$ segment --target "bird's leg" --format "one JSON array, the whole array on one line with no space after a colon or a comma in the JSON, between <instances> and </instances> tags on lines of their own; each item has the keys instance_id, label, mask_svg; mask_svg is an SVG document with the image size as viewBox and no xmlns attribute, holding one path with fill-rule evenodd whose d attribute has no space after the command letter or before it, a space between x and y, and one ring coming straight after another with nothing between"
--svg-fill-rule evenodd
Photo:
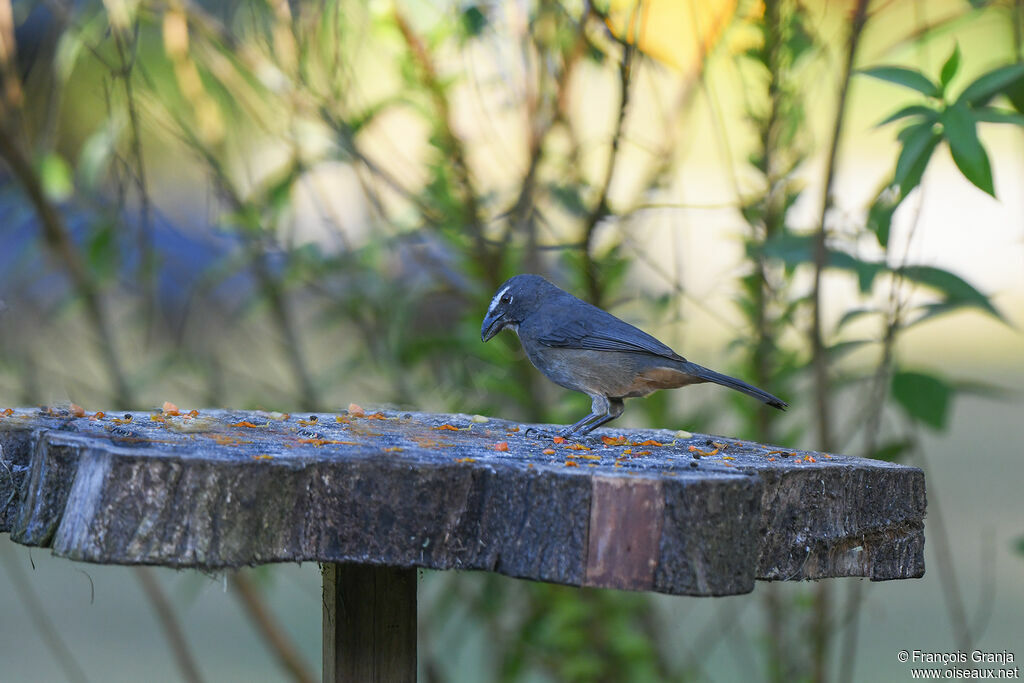
<instances>
[{"instance_id":1,"label":"bird's leg","mask_svg":"<svg viewBox=\"0 0 1024 683\"><path fill-rule=\"evenodd\" d=\"M564 437L568 437L572 435L577 431L583 428L588 423L603 416L594 413L590 413L579 421L570 426L564 428L559 431L557 435Z\"/></svg>"},{"instance_id":2,"label":"bird's leg","mask_svg":"<svg viewBox=\"0 0 1024 683\"><path fill-rule=\"evenodd\" d=\"M620 398L613 398L611 399L604 399L606 404L606 413L585 427L578 435L581 437L589 433L598 427L620 416L624 410L624 401Z\"/></svg>"},{"instance_id":3,"label":"bird's leg","mask_svg":"<svg viewBox=\"0 0 1024 683\"><path fill-rule=\"evenodd\" d=\"M572 425L559 432L562 437L567 437L579 432L581 437L596 427L620 415L624 407L621 399L610 399L601 395L592 395L592 412Z\"/></svg>"}]
</instances>

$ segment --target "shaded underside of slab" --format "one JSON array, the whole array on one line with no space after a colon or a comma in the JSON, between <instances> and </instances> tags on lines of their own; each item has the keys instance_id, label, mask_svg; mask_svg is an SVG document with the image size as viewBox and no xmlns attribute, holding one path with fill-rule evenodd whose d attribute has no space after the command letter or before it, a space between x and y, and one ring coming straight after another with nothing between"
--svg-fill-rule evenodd
<instances>
[{"instance_id":1,"label":"shaded underside of slab","mask_svg":"<svg viewBox=\"0 0 1024 683\"><path fill-rule=\"evenodd\" d=\"M549 427L521 425L501 420L472 421L468 416L386 412L367 416L325 414L299 417L255 412L207 411L188 417L141 413L91 419L20 410L0 421L0 528L21 544L51 547L57 555L88 562L216 568L289 561L352 562L403 567L486 570L534 580L690 595L719 595L749 592L755 579L790 580L862 575L877 580L917 577L923 575L924 476L919 469L889 463L796 451L701 434L681 440L664 431L600 430L583 442L554 443Z\"/></svg>"}]
</instances>

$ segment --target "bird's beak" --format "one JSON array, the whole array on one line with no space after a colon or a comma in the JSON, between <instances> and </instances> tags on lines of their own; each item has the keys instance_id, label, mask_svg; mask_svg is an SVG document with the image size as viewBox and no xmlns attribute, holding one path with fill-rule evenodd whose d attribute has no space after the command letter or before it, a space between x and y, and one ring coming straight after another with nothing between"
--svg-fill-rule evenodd
<instances>
[{"instance_id":1,"label":"bird's beak","mask_svg":"<svg viewBox=\"0 0 1024 683\"><path fill-rule=\"evenodd\" d=\"M481 339L484 343L488 341L505 327L505 322L502 318L502 314L488 314L483 321L481 329Z\"/></svg>"}]
</instances>

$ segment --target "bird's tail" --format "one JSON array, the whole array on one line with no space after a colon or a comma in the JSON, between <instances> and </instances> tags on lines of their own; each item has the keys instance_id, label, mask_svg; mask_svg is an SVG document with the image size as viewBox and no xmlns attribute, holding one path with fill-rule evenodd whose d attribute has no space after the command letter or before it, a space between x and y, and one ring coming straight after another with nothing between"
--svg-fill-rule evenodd
<instances>
[{"instance_id":1,"label":"bird's tail","mask_svg":"<svg viewBox=\"0 0 1024 683\"><path fill-rule=\"evenodd\" d=\"M685 372L703 381L716 383L744 393L780 410L784 410L789 405L777 397L763 390L736 378L719 373L694 363L686 362Z\"/></svg>"}]
</instances>

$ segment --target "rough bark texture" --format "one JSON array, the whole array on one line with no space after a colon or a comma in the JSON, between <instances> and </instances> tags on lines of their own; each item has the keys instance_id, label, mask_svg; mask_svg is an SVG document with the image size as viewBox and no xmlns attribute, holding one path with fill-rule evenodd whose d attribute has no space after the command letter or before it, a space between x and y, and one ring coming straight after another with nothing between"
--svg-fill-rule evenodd
<instances>
[{"instance_id":1,"label":"rough bark texture","mask_svg":"<svg viewBox=\"0 0 1024 683\"><path fill-rule=\"evenodd\" d=\"M536 580L692 595L719 595L749 592L755 579L790 580L862 575L877 580L922 576L925 485L921 470L884 462L784 449L705 435L676 440L670 431L599 430L581 442L553 443L550 428L499 421L473 422L468 416L386 412L368 416L338 415L297 416L220 410L184 417L135 413L91 419L21 409L0 419L0 528L21 544L52 547L55 554L80 561L215 569L272 562L307 561L490 571Z\"/></svg>"}]
</instances>

